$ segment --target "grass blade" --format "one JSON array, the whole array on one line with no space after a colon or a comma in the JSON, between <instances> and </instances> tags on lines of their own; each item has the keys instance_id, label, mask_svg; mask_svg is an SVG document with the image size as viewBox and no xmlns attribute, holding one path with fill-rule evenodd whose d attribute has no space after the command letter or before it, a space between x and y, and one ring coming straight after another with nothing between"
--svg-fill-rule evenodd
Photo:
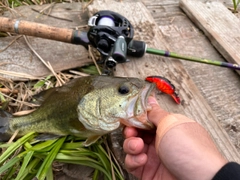
<instances>
[{"instance_id":1,"label":"grass blade","mask_svg":"<svg viewBox=\"0 0 240 180\"><path fill-rule=\"evenodd\" d=\"M0 174L1 174L7 170L12 167L18 162L22 159L20 158L16 156L17 157L15 157L7 162L7 163L0 167Z\"/></svg>"},{"instance_id":2,"label":"grass blade","mask_svg":"<svg viewBox=\"0 0 240 180\"><path fill-rule=\"evenodd\" d=\"M30 148L29 150L34 151L43 152L47 152L51 150L55 145L55 142L59 139L53 139L55 140L50 140L38 143Z\"/></svg>"},{"instance_id":3,"label":"grass blade","mask_svg":"<svg viewBox=\"0 0 240 180\"><path fill-rule=\"evenodd\" d=\"M11 178L16 171L18 167L19 166L12 166L4 176L4 177L0 179L2 180L6 180L13 179ZM1 176L0 175L0 177L1 177Z\"/></svg>"},{"instance_id":4,"label":"grass blade","mask_svg":"<svg viewBox=\"0 0 240 180\"><path fill-rule=\"evenodd\" d=\"M31 159L33 155L34 151L29 151L24 158L23 162L17 176L15 180L20 180L23 175L24 172Z\"/></svg>"},{"instance_id":5,"label":"grass blade","mask_svg":"<svg viewBox=\"0 0 240 180\"><path fill-rule=\"evenodd\" d=\"M1 174L8 169L12 167L17 163L24 157L27 152L25 151L20 154L11 159L3 165L0 167L0 174Z\"/></svg>"},{"instance_id":6,"label":"grass blade","mask_svg":"<svg viewBox=\"0 0 240 180\"><path fill-rule=\"evenodd\" d=\"M9 147L0 157L0 164L2 164L13 152L21 146L27 141L30 139L32 139L36 134L33 132L31 132L19 139L10 146Z\"/></svg>"},{"instance_id":7,"label":"grass blade","mask_svg":"<svg viewBox=\"0 0 240 180\"><path fill-rule=\"evenodd\" d=\"M46 180L53 180L54 178L52 168L52 167L51 165L46 176Z\"/></svg>"},{"instance_id":8,"label":"grass blade","mask_svg":"<svg viewBox=\"0 0 240 180\"><path fill-rule=\"evenodd\" d=\"M31 159L31 161L24 171L21 177L21 180L32 179L34 179L32 178L36 175L37 171L36 169L35 171L35 166L36 168L39 164L40 166L40 161L42 161L38 158L33 158L35 159Z\"/></svg>"},{"instance_id":9,"label":"grass blade","mask_svg":"<svg viewBox=\"0 0 240 180\"><path fill-rule=\"evenodd\" d=\"M51 150L46 158L42 164L36 176L38 179L39 180L44 180L52 163L60 149L66 138L67 137L64 137L60 138L56 141L54 146L52 150Z\"/></svg>"},{"instance_id":10,"label":"grass blade","mask_svg":"<svg viewBox=\"0 0 240 180\"><path fill-rule=\"evenodd\" d=\"M83 143L85 142L83 140L82 142L78 142L64 143L61 149L68 150L80 148L84 147Z\"/></svg>"},{"instance_id":11,"label":"grass blade","mask_svg":"<svg viewBox=\"0 0 240 180\"><path fill-rule=\"evenodd\" d=\"M96 162L93 162L86 160L87 161L83 160L79 161L65 160L59 160L59 162L69 163L72 164L77 164L91 167L96 169L100 171L104 174L106 175L107 179L112 180L111 175L110 173L109 175L109 172L101 166L102 165Z\"/></svg>"}]
</instances>

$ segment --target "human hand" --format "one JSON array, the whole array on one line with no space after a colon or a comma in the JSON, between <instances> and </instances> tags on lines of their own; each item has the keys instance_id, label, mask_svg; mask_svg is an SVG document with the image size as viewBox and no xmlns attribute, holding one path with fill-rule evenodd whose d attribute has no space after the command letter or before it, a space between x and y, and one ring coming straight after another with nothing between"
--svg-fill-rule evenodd
<instances>
[{"instance_id":1,"label":"human hand","mask_svg":"<svg viewBox=\"0 0 240 180\"><path fill-rule=\"evenodd\" d=\"M126 139L123 146L125 153L127 153L125 160L125 165L127 170L135 176L143 180L147 180L151 179L152 180L156 179L161 180L161 179L168 180L174 179L174 178L164 166L157 154L156 152L155 145L155 137L156 133L137 129L130 127L125 127L124 132Z\"/></svg>"},{"instance_id":2,"label":"human hand","mask_svg":"<svg viewBox=\"0 0 240 180\"><path fill-rule=\"evenodd\" d=\"M163 179L168 180L175 179L164 166L156 152L155 145L155 140L156 134L155 130L153 131L147 131L138 129L131 127L125 127L124 134L126 139L123 146L125 153L127 153L125 160L125 165L127 170L135 176L143 180L156 179L160 180ZM168 115L169 113L157 107L152 107L154 112L148 115L154 121L158 118L162 118ZM155 104L157 103L154 98L150 98L148 102L151 106L152 103ZM153 117L157 114L156 118ZM157 122L152 122L156 124Z\"/></svg>"},{"instance_id":3,"label":"human hand","mask_svg":"<svg viewBox=\"0 0 240 180\"><path fill-rule=\"evenodd\" d=\"M152 107L152 110L148 113L148 117L157 127L156 133L152 132L139 130L134 128L126 127L124 131L126 139L123 146L125 153L126 151L125 165L127 170L138 178L145 179L156 179L160 180L165 179L169 180L174 178L187 180L190 179L211 179L220 168L227 162L221 155L214 144L212 140L204 128L194 121L184 116L177 114L170 114L162 109L160 107L154 97L149 97L149 103Z\"/></svg>"}]
</instances>

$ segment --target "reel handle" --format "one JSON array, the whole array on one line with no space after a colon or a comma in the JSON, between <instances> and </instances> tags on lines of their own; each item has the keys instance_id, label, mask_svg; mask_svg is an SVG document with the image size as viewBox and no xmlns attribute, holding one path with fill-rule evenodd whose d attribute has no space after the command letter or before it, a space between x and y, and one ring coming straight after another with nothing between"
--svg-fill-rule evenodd
<instances>
[{"instance_id":1,"label":"reel handle","mask_svg":"<svg viewBox=\"0 0 240 180\"><path fill-rule=\"evenodd\" d=\"M119 63L122 63L126 62L127 48L127 44L124 37L123 36L119 36L116 41L114 45L112 54L112 58Z\"/></svg>"}]
</instances>

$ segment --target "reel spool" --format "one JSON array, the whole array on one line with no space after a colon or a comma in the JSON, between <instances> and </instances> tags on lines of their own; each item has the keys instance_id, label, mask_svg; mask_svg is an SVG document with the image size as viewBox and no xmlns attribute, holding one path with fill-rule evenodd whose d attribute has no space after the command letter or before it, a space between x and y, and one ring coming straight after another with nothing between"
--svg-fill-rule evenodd
<instances>
[{"instance_id":1,"label":"reel spool","mask_svg":"<svg viewBox=\"0 0 240 180\"><path fill-rule=\"evenodd\" d=\"M88 32L88 37L89 41L101 54L103 59L103 63L109 68L114 68L117 63L123 63L127 61L126 57L127 53L128 45L132 40L134 35L134 30L131 24L126 18L119 14L111 11L100 11L95 14L89 19L88 24L90 28Z\"/></svg>"}]
</instances>

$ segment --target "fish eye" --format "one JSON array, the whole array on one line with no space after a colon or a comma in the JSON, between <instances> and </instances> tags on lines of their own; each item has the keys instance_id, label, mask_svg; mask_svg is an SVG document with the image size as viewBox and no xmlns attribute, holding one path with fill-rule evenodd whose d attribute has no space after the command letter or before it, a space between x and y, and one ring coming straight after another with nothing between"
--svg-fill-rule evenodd
<instances>
[{"instance_id":1,"label":"fish eye","mask_svg":"<svg viewBox=\"0 0 240 180\"><path fill-rule=\"evenodd\" d=\"M125 94L129 93L130 90L128 86L124 85L123 85L119 87L118 92L121 94Z\"/></svg>"}]
</instances>

